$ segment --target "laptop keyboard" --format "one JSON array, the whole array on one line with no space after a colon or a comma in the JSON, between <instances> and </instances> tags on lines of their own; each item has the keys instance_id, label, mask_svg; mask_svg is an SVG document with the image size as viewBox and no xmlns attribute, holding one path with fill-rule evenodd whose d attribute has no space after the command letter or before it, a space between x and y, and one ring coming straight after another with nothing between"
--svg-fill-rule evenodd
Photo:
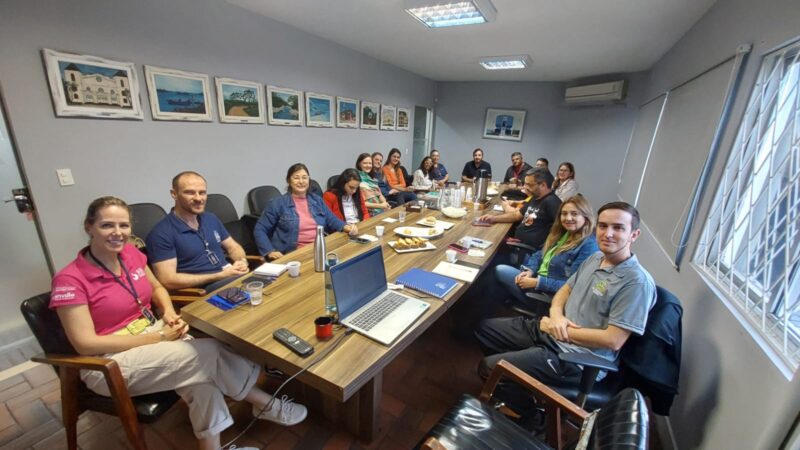
<instances>
[{"instance_id":1,"label":"laptop keyboard","mask_svg":"<svg viewBox=\"0 0 800 450\"><path fill-rule=\"evenodd\" d=\"M374 303L367 309L358 314L350 323L366 331L371 330L375 325L390 314L408 299L407 298L391 291L390 293L378 301Z\"/></svg>"}]
</instances>

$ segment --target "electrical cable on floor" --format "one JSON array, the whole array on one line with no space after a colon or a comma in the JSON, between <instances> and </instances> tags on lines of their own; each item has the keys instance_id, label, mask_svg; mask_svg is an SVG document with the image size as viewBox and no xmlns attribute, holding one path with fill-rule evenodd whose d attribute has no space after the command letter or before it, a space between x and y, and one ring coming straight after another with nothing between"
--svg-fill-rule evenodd
<instances>
[{"instance_id":1,"label":"electrical cable on floor","mask_svg":"<svg viewBox=\"0 0 800 450\"><path fill-rule=\"evenodd\" d=\"M220 447L220 450L223 450L230 447L234 442L240 438L258 421L261 414L265 411L270 410L281 390L292 380L308 370L327 356L343 342L348 335L352 334L353 330L347 328L344 333L338 337L336 341L329 347L322 352L306 366L296 373L285 380L274 392L269 402L261 408L261 410L256 414L248 425L236 436L228 442Z\"/></svg>"}]
</instances>

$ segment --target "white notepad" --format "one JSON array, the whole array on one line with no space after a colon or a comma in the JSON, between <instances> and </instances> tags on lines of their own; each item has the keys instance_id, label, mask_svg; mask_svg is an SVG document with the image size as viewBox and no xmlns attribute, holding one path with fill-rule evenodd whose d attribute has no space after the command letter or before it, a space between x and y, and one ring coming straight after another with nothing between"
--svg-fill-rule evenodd
<instances>
[{"instance_id":1,"label":"white notepad","mask_svg":"<svg viewBox=\"0 0 800 450\"><path fill-rule=\"evenodd\" d=\"M268 276L272 277L276 277L282 274L288 267L284 264L269 263L265 263L260 266L254 270L255 274Z\"/></svg>"},{"instance_id":2,"label":"white notepad","mask_svg":"<svg viewBox=\"0 0 800 450\"><path fill-rule=\"evenodd\" d=\"M442 275L452 278L467 282L473 282L477 276L479 271L478 269L469 267L462 265L441 261L433 270L433 272Z\"/></svg>"}]
</instances>

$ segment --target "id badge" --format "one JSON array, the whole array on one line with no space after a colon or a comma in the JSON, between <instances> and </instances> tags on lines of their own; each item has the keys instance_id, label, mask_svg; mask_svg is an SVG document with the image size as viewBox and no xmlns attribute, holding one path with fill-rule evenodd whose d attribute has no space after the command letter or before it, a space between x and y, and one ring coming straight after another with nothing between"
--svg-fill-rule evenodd
<instances>
[{"instance_id":1,"label":"id badge","mask_svg":"<svg viewBox=\"0 0 800 450\"><path fill-rule=\"evenodd\" d=\"M125 327L130 335L137 335L141 333L149 326L147 320L141 318L136 320L135 320L130 323Z\"/></svg>"},{"instance_id":2,"label":"id badge","mask_svg":"<svg viewBox=\"0 0 800 450\"><path fill-rule=\"evenodd\" d=\"M152 312L148 309L142 306L141 311L143 316L149 323L149 325L153 325L155 324L157 320Z\"/></svg>"}]
</instances>

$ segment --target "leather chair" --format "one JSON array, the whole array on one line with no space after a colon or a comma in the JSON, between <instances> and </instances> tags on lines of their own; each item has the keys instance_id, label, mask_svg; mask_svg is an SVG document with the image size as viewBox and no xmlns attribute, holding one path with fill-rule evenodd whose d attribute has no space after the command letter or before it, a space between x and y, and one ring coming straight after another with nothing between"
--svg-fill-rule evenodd
<instances>
[{"instance_id":1,"label":"leather chair","mask_svg":"<svg viewBox=\"0 0 800 450\"><path fill-rule=\"evenodd\" d=\"M152 229L167 213L162 207L154 203L138 203L129 205L131 211L132 221L131 225L133 235L144 240Z\"/></svg>"},{"instance_id":2,"label":"leather chair","mask_svg":"<svg viewBox=\"0 0 800 450\"><path fill-rule=\"evenodd\" d=\"M282 195L279 189L270 185L266 185L264 186L259 186L252 189L248 192L247 196L250 213L258 218L271 200Z\"/></svg>"},{"instance_id":3,"label":"leather chair","mask_svg":"<svg viewBox=\"0 0 800 450\"><path fill-rule=\"evenodd\" d=\"M245 251L246 255L252 255L256 258L260 258L254 238L253 231L257 217L249 215L239 218L232 202L228 197L222 194L208 194L206 204L206 210L216 215L223 224L228 232L234 240L242 246ZM255 262L264 262L259 259Z\"/></svg>"},{"instance_id":4,"label":"leather chair","mask_svg":"<svg viewBox=\"0 0 800 450\"><path fill-rule=\"evenodd\" d=\"M330 190L331 190L338 180L340 175L334 175L330 177L329 177L327 181L327 189Z\"/></svg>"},{"instance_id":5,"label":"leather chair","mask_svg":"<svg viewBox=\"0 0 800 450\"><path fill-rule=\"evenodd\" d=\"M617 392L626 387L632 387L637 389L650 399L652 411L657 414L667 416L677 390L680 369L682 325L681 320L683 311L679 300L671 292L657 285L656 292L656 302L649 314L643 336L631 335L621 350L618 360L613 363L590 354L566 353L558 354L561 360L584 366L580 385L576 387L554 387L560 394L586 409L594 409L607 403ZM599 382L595 381L600 370L608 370L607 376Z\"/></svg>"},{"instance_id":6,"label":"leather chair","mask_svg":"<svg viewBox=\"0 0 800 450\"><path fill-rule=\"evenodd\" d=\"M316 194L317 196L322 197L323 193L323 189L322 191L320 184L315 180L311 178L309 186L309 190L308 192L312 194Z\"/></svg>"},{"instance_id":7,"label":"leather chair","mask_svg":"<svg viewBox=\"0 0 800 450\"><path fill-rule=\"evenodd\" d=\"M179 396L173 391L168 391L133 397L129 395L125 381L115 360L104 358L78 355L67 338L57 314L54 310L49 309L50 293L44 293L22 301L21 312L37 340L44 351L44 355L32 358L33 361L52 365L59 375L62 406L62 416L67 438L67 445L70 450L77 449L77 423L79 415L87 409L119 417L133 448L138 450L147 448L140 423L153 423L179 400ZM112 397L106 397L95 393L87 388L80 378L79 374L80 370L102 371Z\"/></svg>"},{"instance_id":8,"label":"leather chair","mask_svg":"<svg viewBox=\"0 0 800 450\"><path fill-rule=\"evenodd\" d=\"M551 389L505 361L500 361L487 380L478 399L465 394L458 402L433 428L417 448L441 450L466 449L496 449L503 448L544 450L553 448L560 449L565 447L564 418L588 428L587 418L592 425L590 430L581 430L579 438L588 440L588 448L597 448L619 450L647 449L648 440L648 413L644 397L634 389L627 389L620 392L593 417ZM493 392L504 377L529 390L544 407L546 416L546 440L540 439L510 420L508 415L515 415L502 404L494 404Z\"/></svg>"}]
</instances>

